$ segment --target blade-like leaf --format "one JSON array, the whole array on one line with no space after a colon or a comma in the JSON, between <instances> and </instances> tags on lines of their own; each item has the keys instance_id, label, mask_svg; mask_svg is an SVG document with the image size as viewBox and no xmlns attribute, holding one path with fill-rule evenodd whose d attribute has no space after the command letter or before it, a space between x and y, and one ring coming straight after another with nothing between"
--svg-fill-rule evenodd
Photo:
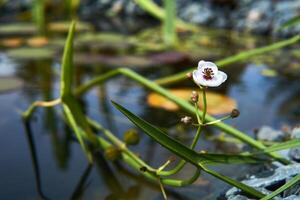
<instances>
[{"instance_id":1,"label":"blade-like leaf","mask_svg":"<svg viewBox=\"0 0 300 200\"><path fill-rule=\"evenodd\" d=\"M276 196L282 192L286 190L292 186L300 181L300 174L298 174L298 175L289 180L289 181L279 188L270 194L261 199L262 200L268 200L272 199Z\"/></svg>"},{"instance_id":2,"label":"blade-like leaf","mask_svg":"<svg viewBox=\"0 0 300 200\"><path fill-rule=\"evenodd\" d=\"M138 117L120 105L114 102L112 102L114 106L126 116L130 120L137 126L140 128L148 135L156 141L177 155L181 157L185 160L198 166L199 163L212 165L215 164L227 164L250 163L256 163L260 161L266 161L260 158L250 155L238 155L218 154L202 153L198 153L192 150L170 137L160 129L154 126L142 119Z\"/></svg>"},{"instance_id":3,"label":"blade-like leaf","mask_svg":"<svg viewBox=\"0 0 300 200\"><path fill-rule=\"evenodd\" d=\"M279 29L280 30L287 28L291 26L292 26L296 25L300 23L300 15L295 17L294 17L289 20L282 25Z\"/></svg>"},{"instance_id":4,"label":"blade-like leaf","mask_svg":"<svg viewBox=\"0 0 300 200\"><path fill-rule=\"evenodd\" d=\"M300 139L294 139L292 140L278 144L273 145L269 147L268 147L261 152L263 153L273 152L277 151L291 148L297 147L300 147Z\"/></svg>"},{"instance_id":5,"label":"blade-like leaf","mask_svg":"<svg viewBox=\"0 0 300 200\"><path fill-rule=\"evenodd\" d=\"M260 198L264 196L263 194L257 191L253 188L218 173L208 169L204 166L205 162L210 162L211 157L218 161L221 161L218 159L219 155L214 157L214 155L204 154L208 157L201 157L204 155L199 154L183 145L177 141L171 138L162 131L149 123L138 117L120 105L114 102L112 102L114 106L126 116L130 120L137 126L143 130L147 134L156 141L183 159L198 167L202 168L204 170L208 173L228 183L229 184L241 189L249 194L253 195ZM235 157L236 159L239 157Z\"/></svg>"},{"instance_id":6,"label":"blade-like leaf","mask_svg":"<svg viewBox=\"0 0 300 200\"><path fill-rule=\"evenodd\" d=\"M177 38L176 28L175 24L176 14L176 1L172 0L164 0L165 14L165 16L163 26L164 40L166 45L172 46L175 45Z\"/></svg>"},{"instance_id":7,"label":"blade-like leaf","mask_svg":"<svg viewBox=\"0 0 300 200\"><path fill-rule=\"evenodd\" d=\"M61 73L61 97L65 97L66 95L71 94L73 78L73 42L75 31L76 24L75 21L73 21L70 26L68 36L65 44L63 56L62 60Z\"/></svg>"}]
</instances>

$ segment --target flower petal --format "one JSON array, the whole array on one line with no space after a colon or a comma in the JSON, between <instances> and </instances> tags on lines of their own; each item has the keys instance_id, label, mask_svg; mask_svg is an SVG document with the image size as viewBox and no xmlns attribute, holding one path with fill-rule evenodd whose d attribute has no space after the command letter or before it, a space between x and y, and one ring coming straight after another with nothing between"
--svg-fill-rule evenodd
<instances>
[{"instance_id":1,"label":"flower petal","mask_svg":"<svg viewBox=\"0 0 300 200\"><path fill-rule=\"evenodd\" d=\"M203 78L202 76L202 72L198 70L194 70L193 73L193 78L194 82L198 85L201 85L201 83L200 83Z\"/></svg>"},{"instance_id":2,"label":"flower petal","mask_svg":"<svg viewBox=\"0 0 300 200\"><path fill-rule=\"evenodd\" d=\"M213 78L213 79L208 80L204 78L202 72L198 70L195 70L193 73L193 78L195 83L198 85L210 87L216 87L222 84L227 79L227 75L223 72L222 71L218 71L218 72Z\"/></svg>"},{"instance_id":3,"label":"flower petal","mask_svg":"<svg viewBox=\"0 0 300 200\"><path fill-rule=\"evenodd\" d=\"M198 70L202 71L206 68L208 68L212 69L213 73L216 74L217 74L218 70L218 67L212 62L201 60L200 62L199 60L198 66Z\"/></svg>"}]
</instances>

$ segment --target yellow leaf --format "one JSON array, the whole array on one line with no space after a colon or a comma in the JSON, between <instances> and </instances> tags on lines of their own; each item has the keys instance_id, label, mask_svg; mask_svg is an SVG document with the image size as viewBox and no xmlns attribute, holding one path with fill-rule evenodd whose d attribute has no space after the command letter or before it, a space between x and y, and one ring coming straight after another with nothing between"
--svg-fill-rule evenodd
<instances>
[{"instance_id":1,"label":"yellow leaf","mask_svg":"<svg viewBox=\"0 0 300 200\"><path fill-rule=\"evenodd\" d=\"M227 96L218 93L212 92L208 92L206 93L207 99L207 110L208 114L215 115L225 114L230 113L233 109L237 107L237 104L235 100ZM149 105L153 107L167 109L165 110L171 111L175 111L179 110L179 107L174 103L162 96L156 93L150 93L147 98L147 101ZM186 100L189 100L191 95L192 89L174 89L170 90L170 92L175 95ZM202 107L202 101L201 90L199 93L199 105L201 109Z\"/></svg>"},{"instance_id":2,"label":"yellow leaf","mask_svg":"<svg viewBox=\"0 0 300 200\"><path fill-rule=\"evenodd\" d=\"M34 47L39 47L44 46L48 44L48 39L45 37L35 37L28 39L27 42L28 45Z\"/></svg>"},{"instance_id":3,"label":"yellow leaf","mask_svg":"<svg viewBox=\"0 0 300 200\"><path fill-rule=\"evenodd\" d=\"M23 41L23 39L21 38L10 38L8 39L3 39L1 43L2 43L2 46L7 47L13 48L14 47L18 47L22 45Z\"/></svg>"}]
</instances>

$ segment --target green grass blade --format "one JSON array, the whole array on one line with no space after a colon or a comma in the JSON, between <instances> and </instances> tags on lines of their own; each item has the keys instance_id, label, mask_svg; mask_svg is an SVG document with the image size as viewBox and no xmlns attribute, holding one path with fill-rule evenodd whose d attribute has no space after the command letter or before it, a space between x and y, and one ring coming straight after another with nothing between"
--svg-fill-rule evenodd
<instances>
[{"instance_id":1,"label":"green grass blade","mask_svg":"<svg viewBox=\"0 0 300 200\"><path fill-rule=\"evenodd\" d=\"M76 23L73 21L70 26L68 36L65 44L63 56L62 60L61 73L61 91L60 93L62 98L63 98L68 95L71 94L72 89L73 75L73 43L75 31Z\"/></svg>"},{"instance_id":2,"label":"green grass blade","mask_svg":"<svg viewBox=\"0 0 300 200\"><path fill-rule=\"evenodd\" d=\"M292 186L300 181L300 174L298 174L298 175L289 180L289 181L279 188L270 194L261 199L262 200L268 200L272 199L276 196L282 192L286 190Z\"/></svg>"},{"instance_id":3,"label":"green grass blade","mask_svg":"<svg viewBox=\"0 0 300 200\"><path fill-rule=\"evenodd\" d=\"M211 155L203 159L200 154L186 147L180 143L175 140L171 138L163 132L158 128L152 125L138 117L120 105L114 102L112 102L115 107L137 126L147 133L151 137L156 141L169 150L178 156L194 165L203 169L208 173L236 187L241 189L249 194L260 198L264 196L264 195L252 188L244 184L234 180L230 178L208 169L204 167L205 159L209 159L214 156ZM213 158L216 159L218 158Z\"/></svg>"},{"instance_id":4,"label":"green grass blade","mask_svg":"<svg viewBox=\"0 0 300 200\"><path fill-rule=\"evenodd\" d=\"M120 105L114 102L112 102L115 107L121 112L138 127L140 128L148 135L163 146L182 158L187 161L194 164L194 165L199 166L199 163L204 164L210 165L221 164L229 164L252 163L256 163L262 161L266 161L260 158L250 155L238 155L218 154L202 153L198 153L192 150L175 140L170 137L160 129L154 126L140 118L135 115Z\"/></svg>"},{"instance_id":5,"label":"green grass blade","mask_svg":"<svg viewBox=\"0 0 300 200\"><path fill-rule=\"evenodd\" d=\"M45 35L46 30L45 13L45 0L34 0L33 3L34 5L32 7L32 19L35 24L36 24L38 31L39 34L41 35Z\"/></svg>"},{"instance_id":6,"label":"green grass blade","mask_svg":"<svg viewBox=\"0 0 300 200\"><path fill-rule=\"evenodd\" d=\"M164 20L166 16L165 12L161 7L156 4L151 0L135 0L135 1L139 6L141 8L147 12L154 17L162 21L164 21ZM184 29L194 30L198 30L199 29L195 26L191 24L189 24L177 18L174 18L176 27ZM170 1L174 1L176 0L172 0Z\"/></svg>"},{"instance_id":7,"label":"green grass blade","mask_svg":"<svg viewBox=\"0 0 300 200\"><path fill-rule=\"evenodd\" d=\"M261 198L265 196L265 195L251 187L248 186L244 184L234 180L228 177L218 173L205 167L206 166L202 166L202 169L206 172L217 178L226 182L231 185L232 185L255 197Z\"/></svg>"},{"instance_id":8,"label":"green grass blade","mask_svg":"<svg viewBox=\"0 0 300 200\"><path fill-rule=\"evenodd\" d=\"M283 24L278 30L282 30L288 28L288 27L296 25L300 23L300 15L297 16L292 18Z\"/></svg>"},{"instance_id":9,"label":"green grass blade","mask_svg":"<svg viewBox=\"0 0 300 200\"><path fill-rule=\"evenodd\" d=\"M169 46L173 46L176 44L177 38L177 34L175 25L176 13L176 1L174 0L164 0L165 14L166 15L164 19L163 28L163 33L165 44Z\"/></svg>"},{"instance_id":10,"label":"green grass blade","mask_svg":"<svg viewBox=\"0 0 300 200\"><path fill-rule=\"evenodd\" d=\"M278 144L273 145L263 150L263 153L275 152L276 151L292 148L296 147L300 147L300 139L294 139L292 140Z\"/></svg>"}]
</instances>

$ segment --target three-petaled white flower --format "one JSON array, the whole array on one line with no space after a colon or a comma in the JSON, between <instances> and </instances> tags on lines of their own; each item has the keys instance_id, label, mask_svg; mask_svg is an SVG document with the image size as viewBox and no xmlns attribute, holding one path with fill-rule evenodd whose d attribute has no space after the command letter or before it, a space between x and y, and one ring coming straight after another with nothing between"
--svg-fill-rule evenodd
<instances>
[{"instance_id":1,"label":"three-petaled white flower","mask_svg":"<svg viewBox=\"0 0 300 200\"><path fill-rule=\"evenodd\" d=\"M218 68L215 64L211 62L207 62L203 60L200 60L198 64L198 69L193 71L193 79L196 84L201 86L212 87L216 87L220 85L227 80L227 75L223 72L218 70Z\"/></svg>"}]
</instances>

